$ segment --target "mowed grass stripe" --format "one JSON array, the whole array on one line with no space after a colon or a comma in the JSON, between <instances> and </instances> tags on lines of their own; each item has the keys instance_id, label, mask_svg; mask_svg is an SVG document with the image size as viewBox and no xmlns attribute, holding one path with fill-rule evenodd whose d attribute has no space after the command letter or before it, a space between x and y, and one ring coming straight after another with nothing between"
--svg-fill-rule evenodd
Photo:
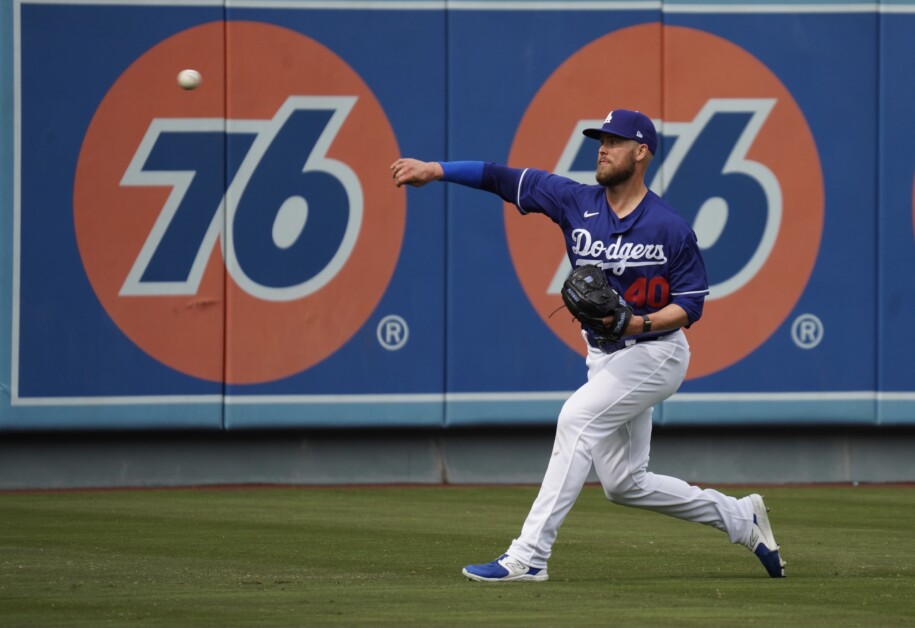
<instances>
[{"instance_id":1,"label":"mowed grass stripe","mask_svg":"<svg viewBox=\"0 0 915 628\"><path fill-rule=\"evenodd\" d=\"M122 625L140 620L163 625L496 625L731 626L744 624L794 626L874 626L915 624L915 489L908 487L780 487L725 490L737 496L753 491L764 492L787 566L788 579L772 581L749 551L729 543L719 530L608 503L599 487L586 487L560 532L549 568L550 582L489 585L466 581L459 572L464 563L493 560L519 531L537 487L492 487L278 488L154 491L104 491L0 494L0 625Z\"/></svg>"}]
</instances>

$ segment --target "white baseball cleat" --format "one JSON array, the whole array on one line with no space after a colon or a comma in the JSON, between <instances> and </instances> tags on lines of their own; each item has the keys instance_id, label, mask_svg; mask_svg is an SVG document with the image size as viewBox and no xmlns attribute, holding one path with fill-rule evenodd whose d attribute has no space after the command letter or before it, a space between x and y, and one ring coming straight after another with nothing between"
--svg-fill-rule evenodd
<instances>
[{"instance_id":1,"label":"white baseball cleat","mask_svg":"<svg viewBox=\"0 0 915 628\"><path fill-rule=\"evenodd\" d=\"M473 580L488 582L523 581L548 581L547 569L530 567L511 557L507 554L503 554L497 560L483 564L473 564L465 566L462 571L463 575Z\"/></svg>"},{"instance_id":2,"label":"white baseball cleat","mask_svg":"<svg viewBox=\"0 0 915 628\"><path fill-rule=\"evenodd\" d=\"M753 525L750 537L746 545L759 559L772 579L785 577L785 570L786 562L780 557L779 548L771 528L767 513L768 509L765 505L762 496L753 493L749 497L753 510Z\"/></svg>"}]
</instances>

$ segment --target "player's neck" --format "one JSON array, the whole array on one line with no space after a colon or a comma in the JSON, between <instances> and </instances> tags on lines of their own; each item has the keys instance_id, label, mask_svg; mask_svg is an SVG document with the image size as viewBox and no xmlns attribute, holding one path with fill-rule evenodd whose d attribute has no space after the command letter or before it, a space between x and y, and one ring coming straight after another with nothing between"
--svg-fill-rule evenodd
<instances>
[{"instance_id":1,"label":"player's neck","mask_svg":"<svg viewBox=\"0 0 915 628\"><path fill-rule=\"evenodd\" d=\"M627 181L614 186L605 188L606 192L606 199L611 210L621 219L633 212L645 196L648 190L641 178L633 177Z\"/></svg>"}]
</instances>

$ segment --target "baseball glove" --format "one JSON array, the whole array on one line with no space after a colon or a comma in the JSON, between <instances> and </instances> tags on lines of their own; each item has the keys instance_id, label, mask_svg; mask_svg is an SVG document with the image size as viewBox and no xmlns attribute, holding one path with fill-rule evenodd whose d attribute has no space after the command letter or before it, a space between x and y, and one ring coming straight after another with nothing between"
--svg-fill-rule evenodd
<instances>
[{"instance_id":1,"label":"baseball glove","mask_svg":"<svg viewBox=\"0 0 915 628\"><path fill-rule=\"evenodd\" d=\"M590 330L594 338L599 342L617 341L621 338L633 315L632 310L621 296L609 284L603 269L599 266L589 264L576 267L565 280L562 290L562 297L565 305L575 318ZM603 319L609 316L614 316L610 327L604 327Z\"/></svg>"}]
</instances>

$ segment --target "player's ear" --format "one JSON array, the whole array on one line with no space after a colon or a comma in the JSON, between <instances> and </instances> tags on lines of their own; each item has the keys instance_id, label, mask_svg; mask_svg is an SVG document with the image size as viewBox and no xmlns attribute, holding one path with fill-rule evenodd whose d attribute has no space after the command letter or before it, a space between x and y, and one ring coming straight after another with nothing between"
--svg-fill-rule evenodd
<instances>
[{"instance_id":1,"label":"player's ear","mask_svg":"<svg viewBox=\"0 0 915 628\"><path fill-rule=\"evenodd\" d=\"M653 157L652 153L651 153L646 144L639 144L638 151L636 157L639 161L644 161L646 168L650 163Z\"/></svg>"}]
</instances>

